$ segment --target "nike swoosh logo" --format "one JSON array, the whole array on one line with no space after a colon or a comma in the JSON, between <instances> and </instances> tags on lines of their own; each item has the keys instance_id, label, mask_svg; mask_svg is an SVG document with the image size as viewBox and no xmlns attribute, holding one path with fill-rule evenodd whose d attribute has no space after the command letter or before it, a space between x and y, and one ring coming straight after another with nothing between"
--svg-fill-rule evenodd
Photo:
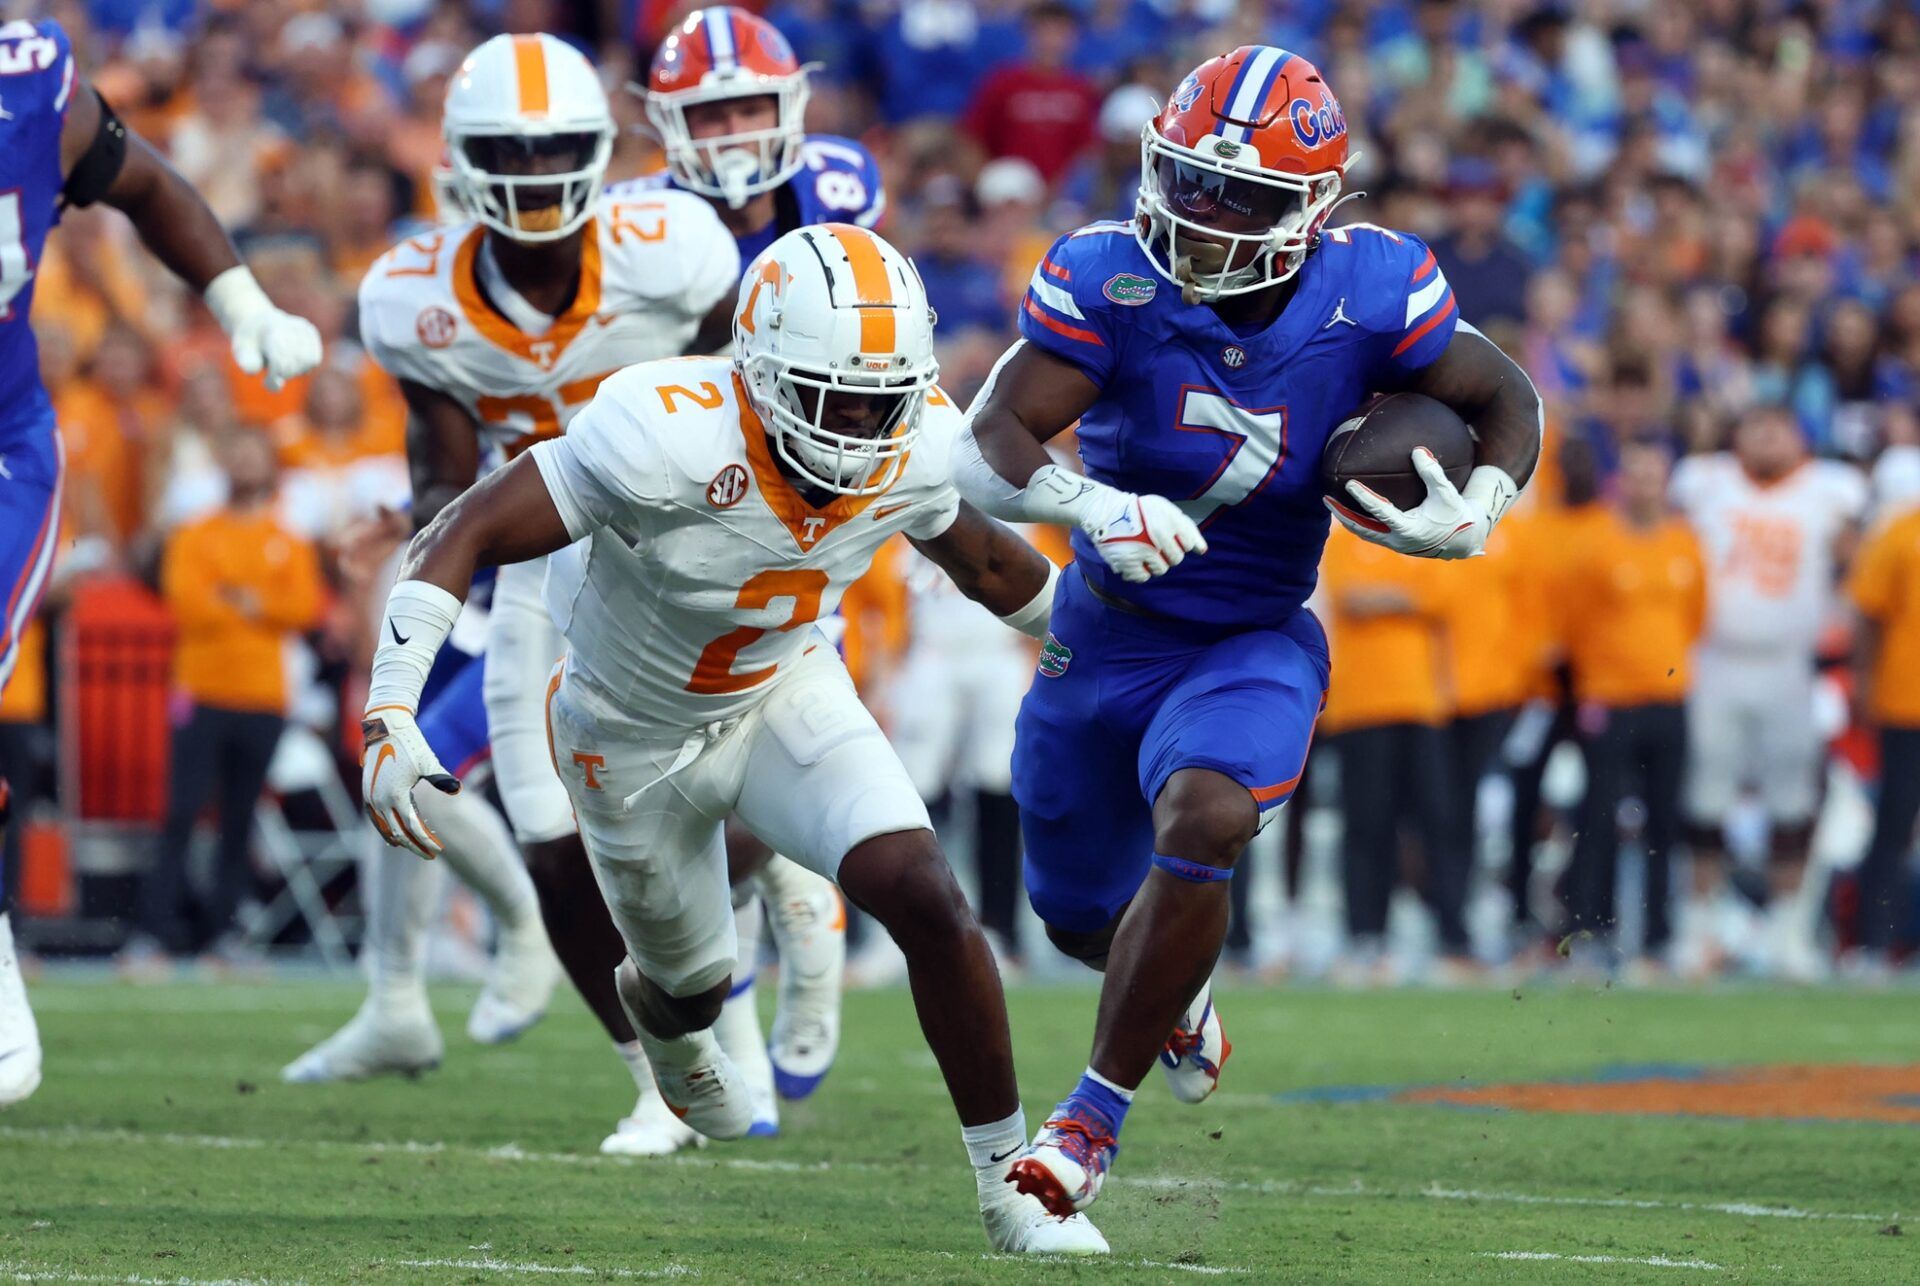
<instances>
[{"instance_id":1,"label":"nike swoosh logo","mask_svg":"<svg viewBox=\"0 0 1920 1286\"><path fill-rule=\"evenodd\" d=\"M996 1164L1007 1160L1023 1150L1025 1144L1014 1147L1003 1153L995 1154L990 1154L990 1162Z\"/></svg>"},{"instance_id":2,"label":"nike swoosh logo","mask_svg":"<svg viewBox=\"0 0 1920 1286\"><path fill-rule=\"evenodd\" d=\"M396 747L390 742L381 745L377 755L373 773L368 786L368 793L371 794L376 790L379 773L387 760L396 757Z\"/></svg>"},{"instance_id":3,"label":"nike swoosh logo","mask_svg":"<svg viewBox=\"0 0 1920 1286\"><path fill-rule=\"evenodd\" d=\"M390 619L389 624L390 633L396 644L403 646L407 645L410 641L410 636L406 637L401 636L397 628L397 622Z\"/></svg>"},{"instance_id":4,"label":"nike swoosh logo","mask_svg":"<svg viewBox=\"0 0 1920 1286\"><path fill-rule=\"evenodd\" d=\"M873 512L874 519L878 521L903 510L911 507L913 502L904 502L897 504L876 508Z\"/></svg>"}]
</instances>

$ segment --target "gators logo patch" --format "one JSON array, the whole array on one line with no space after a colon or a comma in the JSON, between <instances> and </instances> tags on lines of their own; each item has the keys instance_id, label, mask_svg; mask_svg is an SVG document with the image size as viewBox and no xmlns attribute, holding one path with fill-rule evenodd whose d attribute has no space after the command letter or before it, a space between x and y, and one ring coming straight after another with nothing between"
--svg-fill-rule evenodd
<instances>
[{"instance_id":1,"label":"gators logo patch","mask_svg":"<svg viewBox=\"0 0 1920 1286\"><path fill-rule=\"evenodd\" d=\"M1139 306L1150 302L1157 292L1157 282L1132 273L1118 273L1106 281L1102 289L1105 296L1115 303L1130 306Z\"/></svg>"},{"instance_id":2,"label":"gators logo patch","mask_svg":"<svg viewBox=\"0 0 1920 1286\"><path fill-rule=\"evenodd\" d=\"M1043 677L1057 678L1065 675L1072 658L1071 649L1064 645L1050 632L1043 644L1038 662L1038 671Z\"/></svg>"}]
</instances>

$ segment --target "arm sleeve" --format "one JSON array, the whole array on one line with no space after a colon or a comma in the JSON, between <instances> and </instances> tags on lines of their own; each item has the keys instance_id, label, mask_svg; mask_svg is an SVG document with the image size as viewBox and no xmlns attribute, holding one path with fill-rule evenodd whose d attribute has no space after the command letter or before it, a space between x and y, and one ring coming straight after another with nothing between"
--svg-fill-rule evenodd
<instances>
[{"instance_id":1,"label":"arm sleeve","mask_svg":"<svg viewBox=\"0 0 1920 1286\"><path fill-rule=\"evenodd\" d=\"M619 525L637 510L663 507L668 493L666 464L642 417L631 410L631 398L654 391L617 375L604 383L592 402L572 422L564 435L535 444L529 451L571 538L578 540L600 528Z\"/></svg>"},{"instance_id":2,"label":"arm sleeve","mask_svg":"<svg viewBox=\"0 0 1920 1286\"><path fill-rule=\"evenodd\" d=\"M1358 224L1349 233L1358 252L1365 256L1361 280L1375 282L1380 302L1370 309L1383 385L1392 386L1435 361L1448 346L1460 321L1454 294L1431 249L1419 237Z\"/></svg>"},{"instance_id":3,"label":"arm sleeve","mask_svg":"<svg viewBox=\"0 0 1920 1286\"><path fill-rule=\"evenodd\" d=\"M1021 302L1018 323L1021 336L1038 347L1083 369L1098 384L1104 385L1115 368L1117 337L1108 302L1097 279L1101 269L1077 244L1073 233L1058 239L1035 268Z\"/></svg>"}]
</instances>

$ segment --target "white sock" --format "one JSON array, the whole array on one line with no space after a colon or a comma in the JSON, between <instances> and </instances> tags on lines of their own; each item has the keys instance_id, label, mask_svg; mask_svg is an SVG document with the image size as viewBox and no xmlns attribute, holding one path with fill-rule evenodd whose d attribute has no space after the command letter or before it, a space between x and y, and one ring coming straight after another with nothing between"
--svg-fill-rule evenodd
<instances>
[{"instance_id":1,"label":"white sock","mask_svg":"<svg viewBox=\"0 0 1920 1286\"><path fill-rule=\"evenodd\" d=\"M998 1122L973 1126L963 1126L962 1134L969 1158L976 1171L999 1170L1019 1151L1026 1147L1028 1140L1023 1109L1017 1108L1010 1116Z\"/></svg>"},{"instance_id":2,"label":"white sock","mask_svg":"<svg viewBox=\"0 0 1920 1286\"><path fill-rule=\"evenodd\" d=\"M439 862L429 862L371 840L371 848L361 863L361 886L365 891L367 926L367 958L372 995L378 1003L400 1006L425 1006L425 963L428 936L443 894L445 873Z\"/></svg>"},{"instance_id":3,"label":"white sock","mask_svg":"<svg viewBox=\"0 0 1920 1286\"><path fill-rule=\"evenodd\" d=\"M1123 1101L1129 1103L1133 1101L1136 1091L1125 1088L1102 1076L1089 1065L1084 1072L1084 1076L1115 1094Z\"/></svg>"},{"instance_id":4,"label":"white sock","mask_svg":"<svg viewBox=\"0 0 1920 1286\"><path fill-rule=\"evenodd\" d=\"M626 1064L633 1078L637 1088L643 1094L655 1088L651 1067L644 1049L638 1040L615 1044L615 1050Z\"/></svg>"},{"instance_id":5,"label":"white sock","mask_svg":"<svg viewBox=\"0 0 1920 1286\"><path fill-rule=\"evenodd\" d=\"M414 792L415 804L424 822L436 832L445 847L440 860L485 901L504 933L514 931L539 918L537 896L523 859L503 817L477 791L467 790L449 796L431 788Z\"/></svg>"}]
</instances>

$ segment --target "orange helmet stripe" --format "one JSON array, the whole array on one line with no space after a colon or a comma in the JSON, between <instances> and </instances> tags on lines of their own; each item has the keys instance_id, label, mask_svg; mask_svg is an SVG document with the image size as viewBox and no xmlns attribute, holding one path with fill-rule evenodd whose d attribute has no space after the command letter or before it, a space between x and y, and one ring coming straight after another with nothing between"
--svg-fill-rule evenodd
<instances>
[{"instance_id":1,"label":"orange helmet stripe","mask_svg":"<svg viewBox=\"0 0 1920 1286\"><path fill-rule=\"evenodd\" d=\"M825 227L837 240L848 257L852 272L861 321L861 351L868 353L893 353L897 344L893 295L885 262L872 235L863 229L846 224L830 224Z\"/></svg>"},{"instance_id":2,"label":"orange helmet stripe","mask_svg":"<svg viewBox=\"0 0 1920 1286\"><path fill-rule=\"evenodd\" d=\"M516 35L513 40L519 108L523 113L544 115L549 109L549 94L547 68L544 49L538 35Z\"/></svg>"}]
</instances>

